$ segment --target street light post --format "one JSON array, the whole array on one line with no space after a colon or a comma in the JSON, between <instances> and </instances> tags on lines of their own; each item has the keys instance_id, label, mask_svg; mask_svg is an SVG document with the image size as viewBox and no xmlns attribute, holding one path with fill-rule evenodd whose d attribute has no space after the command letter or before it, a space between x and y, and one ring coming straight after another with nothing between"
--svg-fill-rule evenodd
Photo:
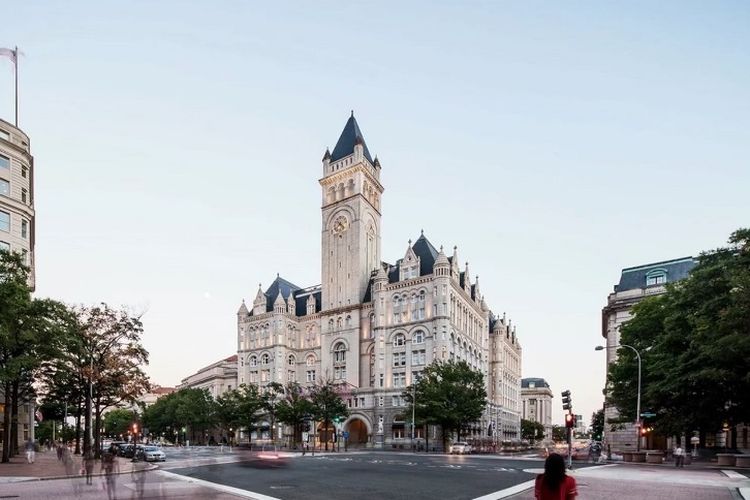
<instances>
[{"instance_id":1,"label":"street light post","mask_svg":"<svg viewBox=\"0 0 750 500\"><path fill-rule=\"evenodd\" d=\"M416 396L416 386L412 383L412 426L411 439L412 451L415 451L415 443L414 445L415 437L415 418Z\"/></svg>"},{"instance_id":2,"label":"street light post","mask_svg":"<svg viewBox=\"0 0 750 500\"><path fill-rule=\"evenodd\" d=\"M636 355L638 363L638 379L637 398L636 421L636 432L637 436L636 441L637 448L636 451L640 451L640 441L641 403L641 357L639 351L632 346L623 344L617 344L619 345L607 346L606 348L610 349L613 348L625 347L631 349ZM604 350L605 346L596 346L595 350L597 351Z\"/></svg>"}]
</instances>

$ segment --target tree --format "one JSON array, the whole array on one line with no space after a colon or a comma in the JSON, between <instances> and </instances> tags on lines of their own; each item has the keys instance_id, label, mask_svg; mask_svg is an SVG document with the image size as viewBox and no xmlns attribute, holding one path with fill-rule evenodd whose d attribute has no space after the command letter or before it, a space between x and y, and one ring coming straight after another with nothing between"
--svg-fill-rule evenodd
<instances>
[{"instance_id":1,"label":"tree","mask_svg":"<svg viewBox=\"0 0 750 500\"><path fill-rule=\"evenodd\" d=\"M19 407L22 400L29 400L35 397L33 382L45 361L56 357L60 351L66 331L67 310L61 303L47 299L32 299L29 284L30 269L24 263L23 257L19 254L0 250L0 389L4 397L3 441L2 462L8 462L11 456L17 452Z\"/></svg>"},{"instance_id":2,"label":"tree","mask_svg":"<svg viewBox=\"0 0 750 500\"><path fill-rule=\"evenodd\" d=\"M695 429L700 430L702 441L706 433L719 431L725 423L731 425L750 420L750 324L750 229L739 229L729 239L730 246L701 254L689 277L679 282L667 284L666 294L641 301L633 310L634 317L621 327L621 343L631 345L642 353L642 408L651 408L656 414L654 425L657 431L666 434L686 434ZM623 348L618 353L618 359L610 368L608 380L608 402L617 406L623 420L633 421L636 417L637 364L631 351Z\"/></svg>"},{"instance_id":3,"label":"tree","mask_svg":"<svg viewBox=\"0 0 750 500\"><path fill-rule=\"evenodd\" d=\"M564 426L554 425L552 427L552 438L554 442L565 442L567 439L567 430Z\"/></svg>"},{"instance_id":4,"label":"tree","mask_svg":"<svg viewBox=\"0 0 750 500\"><path fill-rule=\"evenodd\" d=\"M408 412L412 411L413 398L412 393L416 394L417 407L413 409L418 419L441 426L445 448L448 432L455 432L461 439L461 431L467 426L480 418L486 406L486 393L483 373L473 369L464 361L438 362L433 363L427 367L413 389L410 388L402 394L409 405Z\"/></svg>"},{"instance_id":5,"label":"tree","mask_svg":"<svg viewBox=\"0 0 750 500\"><path fill-rule=\"evenodd\" d=\"M604 410L600 409L592 414L591 421L591 438L596 441L601 441L603 437L604 425Z\"/></svg>"},{"instance_id":6,"label":"tree","mask_svg":"<svg viewBox=\"0 0 750 500\"><path fill-rule=\"evenodd\" d=\"M134 412L126 409L116 409L107 413L104 417L103 424L106 434L118 436L126 434L130 429L135 417Z\"/></svg>"},{"instance_id":7,"label":"tree","mask_svg":"<svg viewBox=\"0 0 750 500\"><path fill-rule=\"evenodd\" d=\"M345 403L338 393L335 386L332 381L328 380L313 385L310 390L310 396L312 415L315 420L322 421L324 425L324 432L323 439L325 443L325 450L328 450L328 429L334 419L342 418L348 416L348 409Z\"/></svg>"},{"instance_id":8,"label":"tree","mask_svg":"<svg viewBox=\"0 0 750 500\"><path fill-rule=\"evenodd\" d=\"M216 404L207 389L185 388L160 398L152 405L146 408L143 413L143 427L148 428L151 434L172 438L176 440L184 433L186 440L190 435L190 439L195 440L196 435L201 436L217 422ZM240 412L242 408L238 407L235 411Z\"/></svg>"},{"instance_id":9,"label":"tree","mask_svg":"<svg viewBox=\"0 0 750 500\"><path fill-rule=\"evenodd\" d=\"M297 382L290 382L286 387L283 399L278 402L276 409L277 421L293 427L293 440L295 443L301 441L301 426L307 418L311 417L313 411L311 402L305 395L304 390Z\"/></svg>"},{"instance_id":10,"label":"tree","mask_svg":"<svg viewBox=\"0 0 750 500\"><path fill-rule=\"evenodd\" d=\"M528 441L533 447L534 441L544 439L544 434L545 430L543 424L531 420L521 419L521 435L522 439Z\"/></svg>"}]
</instances>

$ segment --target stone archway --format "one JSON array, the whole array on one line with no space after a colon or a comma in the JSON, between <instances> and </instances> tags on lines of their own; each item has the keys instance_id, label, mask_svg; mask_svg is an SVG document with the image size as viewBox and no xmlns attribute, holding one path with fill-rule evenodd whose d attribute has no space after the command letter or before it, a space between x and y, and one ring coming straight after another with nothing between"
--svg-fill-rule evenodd
<instances>
[{"instance_id":1,"label":"stone archway","mask_svg":"<svg viewBox=\"0 0 750 500\"><path fill-rule=\"evenodd\" d=\"M368 439L371 432L369 424L365 418L358 415L353 415L344 423L344 430L349 433L348 442L350 446L364 445L368 443Z\"/></svg>"}]
</instances>

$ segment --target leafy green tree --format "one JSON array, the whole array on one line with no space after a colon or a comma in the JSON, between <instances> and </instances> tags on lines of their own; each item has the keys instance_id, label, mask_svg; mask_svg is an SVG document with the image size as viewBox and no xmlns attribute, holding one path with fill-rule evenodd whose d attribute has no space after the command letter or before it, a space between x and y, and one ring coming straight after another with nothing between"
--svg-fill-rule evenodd
<instances>
[{"instance_id":1,"label":"leafy green tree","mask_svg":"<svg viewBox=\"0 0 750 500\"><path fill-rule=\"evenodd\" d=\"M422 376L415 385L404 392L403 396L409 405L408 412L412 413L413 393L415 394L417 404L414 411L418 419L430 424L441 425L444 448L447 443L448 433L455 432L460 438L462 429L480 418L486 406L486 393L483 374L473 369L464 361L450 362L434 362L424 370Z\"/></svg>"},{"instance_id":2,"label":"leafy green tree","mask_svg":"<svg viewBox=\"0 0 750 500\"><path fill-rule=\"evenodd\" d=\"M552 438L554 442L566 442L567 438L566 428L562 426L556 425L552 425Z\"/></svg>"},{"instance_id":3,"label":"leafy green tree","mask_svg":"<svg viewBox=\"0 0 750 500\"><path fill-rule=\"evenodd\" d=\"M521 435L522 439L526 440L533 446L534 442L538 440L544 439L544 432L545 430L543 424L531 420L521 419Z\"/></svg>"},{"instance_id":4,"label":"leafy green tree","mask_svg":"<svg viewBox=\"0 0 750 500\"><path fill-rule=\"evenodd\" d=\"M17 453L19 405L22 401L36 396L33 382L39 373L44 362L59 356L65 335L68 316L66 307L58 302L47 299L32 299L29 284L29 270L20 254L0 250L0 384L4 398L3 441L2 462L8 462L13 454Z\"/></svg>"},{"instance_id":5,"label":"leafy green tree","mask_svg":"<svg viewBox=\"0 0 750 500\"><path fill-rule=\"evenodd\" d=\"M312 386L310 390L310 396L312 415L316 420L323 422L324 426L324 432L323 439L325 443L325 449L328 450L328 429L334 419L347 417L349 413L346 404L340 396L335 386L332 381L326 380Z\"/></svg>"},{"instance_id":6,"label":"leafy green tree","mask_svg":"<svg viewBox=\"0 0 750 500\"><path fill-rule=\"evenodd\" d=\"M653 426L663 434L686 434L696 429L700 431L702 444L706 433L719 431L725 423L732 425L750 420L750 334L750 250L750 229L741 229L731 235L730 246L701 254L697 264L687 279L667 285L666 294L644 300L633 308L634 317L621 328L621 343L631 345L643 354L643 381L642 408L650 408L657 414ZM637 363L629 349L620 348L617 362L611 366L608 381L608 401L619 409L623 420L633 421L636 417Z\"/></svg>"},{"instance_id":7,"label":"leafy green tree","mask_svg":"<svg viewBox=\"0 0 750 500\"><path fill-rule=\"evenodd\" d=\"M116 409L107 413L104 417L103 424L106 434L118 436L126 434L134 422L135 416L134 412L126 409Z\"/></svg>"},{"instance_id":8,"label":"leafy green tree","mask_svg":"<svg viewBox=\"0 0 750 500\"><path fill-rule=\"evenodd\" d=\"M297 382L291 382L286 387L283 399L278 402L276 410L278 421L293 427L293 440L296 443L301 441L301 427L306 418L312 415L313 410L311 401L305 395L304 390Z\"/></svg>"}]
</instances>

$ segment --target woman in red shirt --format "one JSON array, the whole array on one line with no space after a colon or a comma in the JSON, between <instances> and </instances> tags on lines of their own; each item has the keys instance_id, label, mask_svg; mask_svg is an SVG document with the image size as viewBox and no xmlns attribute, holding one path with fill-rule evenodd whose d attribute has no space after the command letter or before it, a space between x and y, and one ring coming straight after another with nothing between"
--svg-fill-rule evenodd
<instances>
[{"instance_id":1,"label":"woman in red shirt","mask_svg":"<svg viewBox=\"0 0 750 500\"><path fill-rule=\"evenodd\" d=\"M565 471L566 467L564 458L561 455L552 453L545 461L545 473L537 476L535 484L535 498L538 500L569 500L574 499L577 495L577 490L575 478L566 475Z\"/></svg>"}]
</instances>

